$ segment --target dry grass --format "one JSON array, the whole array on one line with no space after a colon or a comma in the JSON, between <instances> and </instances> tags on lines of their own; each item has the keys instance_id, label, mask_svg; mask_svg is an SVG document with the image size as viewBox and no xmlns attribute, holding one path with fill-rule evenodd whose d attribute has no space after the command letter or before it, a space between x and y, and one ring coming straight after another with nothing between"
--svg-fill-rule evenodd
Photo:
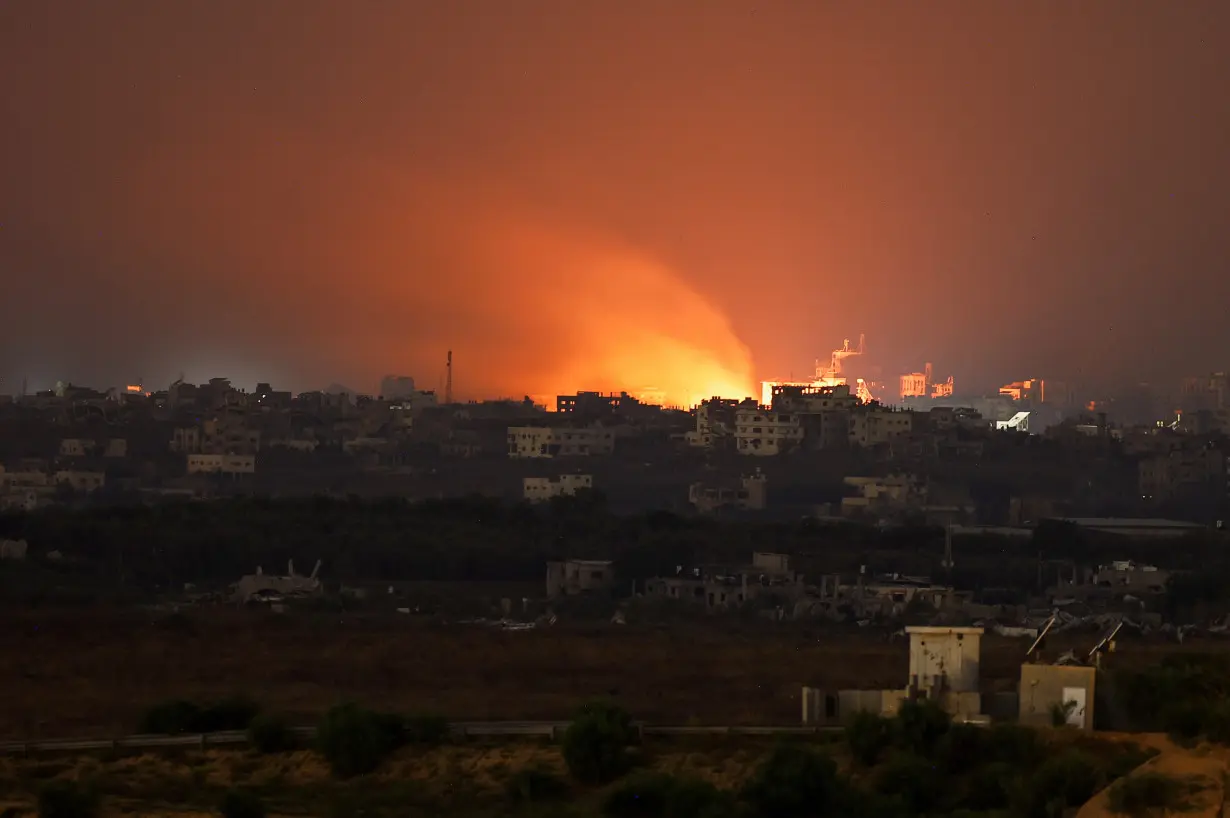
<instances>
[{"instance_id":1,"label":"dry grass","mask_svg":"<svg viewBox=\"0 0 1230 818\"><path fill-rule=\"evenodd\" d=\"M0 759L0 791L7 795L3 807L32 810L38 788L50 780L62 778L89 783L103 793L106 815L177 816L207 815L226 790L236 787L250 789L265 797L273 815L393 814L404 815L507 815L506 785L515 772L542 767L567 777L558 745L538 741L476 742L425 749L406 749L384 763L376 774L348 782L335 781L320 758L308 751L262 757L250 751L201 751L120 756L83 756L56 758ZM707 780L724 789L738 789L775 744L772 738L707 736L652 739L645 749L645 762L650 769ZM1061 744L1078 741L1085 750L1103 758L1124 740L1150 744L1155 737L1109 735L1093 737L1062 729L1046 732L1050 742ZM831 753L845 766L843 743L819 737L807 740ZM601 791L576 791L575 797L587 805L600 799Z\"/></svg>"},{"instance_id":2,"label":"dry grass","mask_svg":"<svg viewBox=\"0 0 1230 818\"><path fill-rule=\"evenodd\" d=\"M31 811L39 788L48 781L61 778L90 783L103 794L107 814L174 815L204 814L230 788L241 787L265 794L277 813L304 815L328 815L333 805L355 797L372 804L401 800L428 811L458 803L498 806L504 802L507 782L519 770L542 767L567 777L558 746L539 742L518 741L501 743L453 745L426 750L405 750L384 764L376 774L350 782L337 782L317 756L307 751L264 757L242 751L213 751L176 754L146 754L107 759L91 756L55 759L0 759L0 790L7 794L1 806ZM653 746L648 763L652 769L698 776L723 787L738 787L752 772L772 743L760 740L711 738L698 741L672 741Z\"/></svg>"},{"instance_id":3,"label":"dry grass","mask_svg":"<svg viewBox=\"0 0 1230 818\"><path fill-rule=\"evenodd\" d=\"M403 616L265 614L227 609L203 610L171 622L134 611L30 612L9 615L0 636L0 736L37 737L130 733L148 706L169 698L213 699L246 692L271 709L308 718L340 700L352 699L385 709L438 714L456 719L555 719L567 717L579 703L597 696L613 696L637 717L656 723L763 724L798 722L800 686L877 688L902 685L908 668L905 642L813 624L744 624L727 620L667 626L562 625L533 631L503 632L479 626L439 625ZM1023 641L985 638L982 669L989 688L1017 679ZM1146 665L1179 646L1160 643L1125 646L1114 662ZM1075 636L1074 647L1089 641L1088 636ZM1057 637L1050 649L1066 648Z\"/></svg>"}]
</instances>

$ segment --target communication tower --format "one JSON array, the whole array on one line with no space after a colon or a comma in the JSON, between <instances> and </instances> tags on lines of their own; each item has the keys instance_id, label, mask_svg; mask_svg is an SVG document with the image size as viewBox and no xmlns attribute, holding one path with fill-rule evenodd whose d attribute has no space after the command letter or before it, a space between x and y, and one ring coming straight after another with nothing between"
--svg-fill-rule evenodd
<instances>
[{"instance_id":1,"label":"communication tower","mask_svg":"<svg viewBox=\"0 0 1230 818\"><path fill-rule=\"evenodd\" d=\"M445 404L450 406L453 402L453 364L452 360L453 354L450 348L447 353L446 367Z\"/></svg>"}]
</instances>

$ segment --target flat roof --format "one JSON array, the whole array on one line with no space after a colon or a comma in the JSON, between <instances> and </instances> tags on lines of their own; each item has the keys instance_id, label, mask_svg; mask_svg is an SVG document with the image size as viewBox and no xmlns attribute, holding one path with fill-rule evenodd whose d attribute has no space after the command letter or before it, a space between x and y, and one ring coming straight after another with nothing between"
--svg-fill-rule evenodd
<instances>
[{"instance_id":1,"label":"flat roof","mask_svg":"<svg viewBox=\"0 0 1230 818\"><path fill-rule=\"evenodd\" d=\"M1180 528L1196 529L1206 527L1200 524L1184 521L1171 520L1156 518L1122 518L1074 517L1072 518L1056 518L1062 521L1084 527L1153 529L1169 528L1173 529Z\"/></svg>"},{"instance_id":2,"label":"flat roof","mask_svg":"<svg viewBox=\"0 0 1230 818\"><path fill-rule=\"evenodd\" d=\"M985 633L985 629L981 627L956 627L934 626L907 626L905 630L907 634L932 635L945 635L949 634L962 635L981 635Z\"/></svg>"}]
</instances>

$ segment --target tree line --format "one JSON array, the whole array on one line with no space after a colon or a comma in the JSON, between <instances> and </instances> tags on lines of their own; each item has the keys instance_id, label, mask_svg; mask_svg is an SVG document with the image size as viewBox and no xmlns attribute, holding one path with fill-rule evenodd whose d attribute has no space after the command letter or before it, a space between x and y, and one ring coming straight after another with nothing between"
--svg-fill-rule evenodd
<instances>
[{"instance_id":1,"label":"tree line","mask_svg":"<svg viewBox=\"0 0 1230 818\"><path fill-rule=\"evenodd\" d=\"M984 585L1034 586L1041 560L1066 560L1091 567L1117 558L1167 562L1163 567L1201 568L1203 596L1214 597L1227 585L1214 578L1230 572L1220 538L1192 538L1160 546L1097 537L1063 523L1043 524L1028 538L959 538L954 545L957 568L951 575L943 570L944 529L921 526L881 530L873 526L824 523L808 519L786 520L684 516L662 511L631 515L612 514L600 494L593 493L534 506L482 497L421 501L312 498L239 498L207 502L169 502L151 505L44 509L32 513L0 515L0 538L26 540L35 561L59 551L62 566L135 587L176 587L186 583L230 582L258 567L279 573L291 559L305 571L317 560L324 562L326 578L446 581L540 581L547 560L578 558L614 560L617 574L623 582L673 574L678 566L747 562L752 551L791 553L796 569L808 574L876 570L929 573L969 588Z\"/></svg>"}]
</instances>

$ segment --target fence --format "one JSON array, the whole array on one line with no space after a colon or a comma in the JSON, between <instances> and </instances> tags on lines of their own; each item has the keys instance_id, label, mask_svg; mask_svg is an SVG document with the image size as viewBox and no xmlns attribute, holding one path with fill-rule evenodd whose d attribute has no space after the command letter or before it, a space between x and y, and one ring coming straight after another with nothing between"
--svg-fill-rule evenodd
<instances>
[{"instance_id":1,"label":"fence","mask_svg":"<svg viewBox=\"0 0 1230 818\"><path fill-rule=\"evenodd\" d=\"M115 739L79 738L10 742L0 743L0 753L9 755L60 752L84 752L106 750L145 750L167 748L218 748L244 746L249 743L248 735L240 730L198 734L164 735L134 735ZM740 735L753 736L798 735L816 734L836 731L842 728L825 726L679 726L637 725L642 736ZM449 724L452 734L457 737L536 737L559 738L568 727L569 722L550 721L536 722L457 722ZM315 728L296 728L298 736L307 739L314 737Z\"/></svg>"}]
</instances>

